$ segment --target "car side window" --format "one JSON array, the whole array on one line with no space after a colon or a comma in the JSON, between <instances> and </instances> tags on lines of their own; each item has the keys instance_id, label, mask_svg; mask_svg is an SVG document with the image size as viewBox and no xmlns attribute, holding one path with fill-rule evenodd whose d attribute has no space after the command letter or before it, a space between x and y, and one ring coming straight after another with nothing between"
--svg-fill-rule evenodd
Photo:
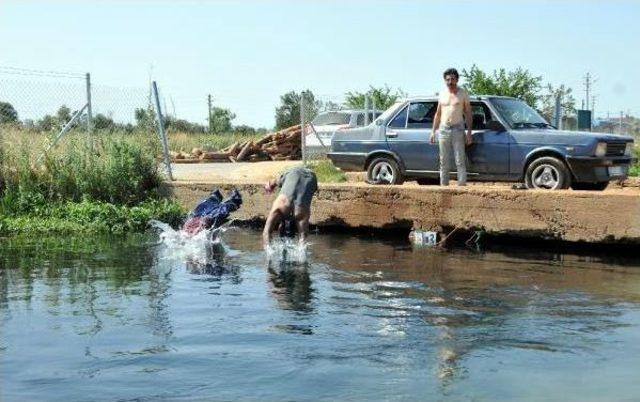
<instances>
[{"instance_id":1,"label":"car side window","mask_svg":"<svg viewBox=\"0 0 640 402\"><path fill-rule=\"evenodd\" d=\"M484 103L480 102L472 102L471 105L473 119L472 120L472 130L485 130L487 121L491 120L491 113L488 107Z\"/></svg>"},{"instance_id":2,"label":"car side window","mask_svg":"<svg viewBox=\"0 0 640 402\"><path fill-rule=\"evenodd\" d=\"M431 128L433 125L434 116L437 109L437 102L417 102L410 104L408 113L407 128Z\"/></svg>"},{"instance_id":3,"label":"car side window","mask_svg":"<svg viewBox=\"0 0 640 402\"><path fill-rule=\"evenodd\" d=\"M398 113L388 125L388 127L393 128L404 128L406 127L407 115L408 106L405 106L400 113Z\"/></svg>"},{"instance_id":4,"label":"car side window","mask_svg":"<svg viewBox=\"0 0 640 402\"><path fill-rule=\"evenodd\" d=\"M364 126L365 120L364 122L364 117L365 117L363 113L359 113L358 115L357 113L357 118L356 125L359 126Z\"/></svg>"}]
</instances>

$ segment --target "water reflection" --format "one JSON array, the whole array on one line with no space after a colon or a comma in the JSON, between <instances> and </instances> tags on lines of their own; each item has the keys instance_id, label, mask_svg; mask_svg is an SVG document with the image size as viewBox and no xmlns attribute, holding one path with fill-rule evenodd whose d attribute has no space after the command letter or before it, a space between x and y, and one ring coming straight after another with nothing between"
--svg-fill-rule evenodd
<instances>
[{"instance_id":1,"label":"water reflection","mask_svg":"<svg viewBox=\"0 0 640 402\"><path fill-rule=\"evenodd\" d=\"M293 265L280 261L272 261L270 260L267 267L269 280L271 287L270 291L272 296L276 300L279 307L285 310L291 310L303 313L309 313L313 311L313 289L311 285L311 279L309 274L307 265Z\"/></svg>"},{"instance_id":2,"label":"water reflection","mask_svg":"<svg viewBox=\"0 0 640 402\"><path fill-rule=\"evenodd\" d=\"M507 250L485 251L414 249L403 241L382 241L345 235L311 236L311 253L306 264L295 265L265 260L257 231L241 230L224 237L236 254L211 254L208 259L167 258L150 238L75 240L71 239L3 240L0 250L0 349L0 400L127 400L131 399L324 400L358 399L367 400L465 399L478 394L483 399L538 399L570 392L577 399L620 399L623 395L640 395L634 370L640 362L640 263L581 255Z\"/></svg>"}]
</instances>

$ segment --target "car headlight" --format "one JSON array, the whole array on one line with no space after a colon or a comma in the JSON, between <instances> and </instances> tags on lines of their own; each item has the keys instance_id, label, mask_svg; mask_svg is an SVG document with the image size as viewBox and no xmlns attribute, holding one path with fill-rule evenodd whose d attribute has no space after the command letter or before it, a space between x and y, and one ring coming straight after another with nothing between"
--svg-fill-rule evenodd
<instances>
[{"instance_id":1,"label":"car headlight","mask_svg":"<svg viewBox=\"0 0 640 402\"><path fill-rule=\"evenodd\" d=\"M605 142L599 142L596 147L595 156L602 157L603 157L606 155L607 145Z\"/></svg>"},{"instance_id":2,"label":"car headlight","mask_svg":"<svg viewBox=\"0 0 640 402\"><path fill-rule=\"evenodd\" d=\"M630 142L626 144L625 151L624 155L627 156L631 156L633 151L634 143L632 142Z\"/></svg>"}]
</instances>

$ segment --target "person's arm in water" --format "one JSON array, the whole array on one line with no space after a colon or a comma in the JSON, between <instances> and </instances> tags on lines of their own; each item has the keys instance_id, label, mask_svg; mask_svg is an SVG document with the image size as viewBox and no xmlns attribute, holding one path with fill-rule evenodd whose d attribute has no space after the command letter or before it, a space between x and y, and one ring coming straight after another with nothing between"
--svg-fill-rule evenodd
<instances>
[{"instance_id":1,"label":"person's arm in water","mask_svg":"<svg viewBox=\"0 0 640 402\"><path fill-rule=\"evenodd\" d=\"M467 129L466 140L466 144L468 145L472 144L473 140L472 138L473 120L472 107L471 109L470 100L468 94L465 92L464 98L463 111L465 118L466 125Z\"/></svg>"},{"instance_id":2,"label":"person's arm in water","mask_svg":"<svg viewBox=\"0 0 640 402\"><path fill-rule=\"evenodd\" d=\"M440 102L438 102L433 124L432 129L429 140L431 144L435 144L435 135L436 131L440 124L441 116L441 109Z\"/></svg>"},{"instance_id":3,"label":"person's arm in water","mask_svg":"<svg viewBox=\"0 0 640 402\"><path fill-rule=\"evenodd\" d=\"M274 201L267 217L263 231L263 246L265 247L270 244L273 232L277 229L282 220L290 208L290 202L285 195L279 194ZM283 179L283 175L277 180L271 180L265 184L264 188L267 193L272 193L276 187L281 187Z\"/></svg>"}]
</instances>

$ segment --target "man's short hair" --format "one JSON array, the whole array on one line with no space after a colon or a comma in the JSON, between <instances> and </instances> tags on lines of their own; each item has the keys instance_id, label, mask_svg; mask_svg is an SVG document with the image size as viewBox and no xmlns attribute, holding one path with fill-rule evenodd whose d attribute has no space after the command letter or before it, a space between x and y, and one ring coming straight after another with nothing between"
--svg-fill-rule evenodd
<instances>
[{"instance_id":1,"label":"man's short hair","mask_svg":"<svg viewBox=\"0 0 640 402\"><path fill-rule=\"evenodd\" d=\"M456 79L459 79L459 75L458 71L454 68L449 68L443 72L443 78L445 78L445 80L448 75L452 75L455 76Z\"/></svg>"}]
</instances>

